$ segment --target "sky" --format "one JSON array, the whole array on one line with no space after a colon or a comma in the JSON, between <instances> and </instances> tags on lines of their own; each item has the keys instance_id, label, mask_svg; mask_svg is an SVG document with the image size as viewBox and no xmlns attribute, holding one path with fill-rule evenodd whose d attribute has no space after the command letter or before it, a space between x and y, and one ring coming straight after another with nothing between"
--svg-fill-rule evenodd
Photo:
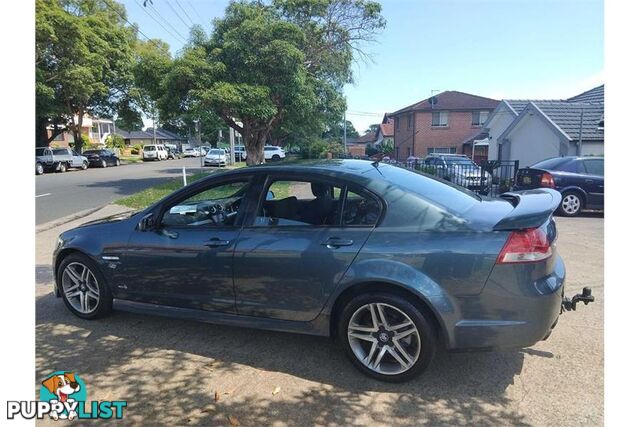
<instances>
[{"instance_id":1,"label":"sky","mask_svg":"<svg viewBox=\"0 0 640 427\"><path fill-rule=\"evenodd\" d=\"M384 113L394 111L446 90L456 90L497 99L564 99L604 83L604 0L379 0L388 26L379 33L376 42L363 47L373 58L369 62L353 64L355 83L344 87L348 105L347 117L361 133L371 124L380 122ZM173 53L178 53L188 35L188 27L194 23L208 27L213 17L221 17L228 2L221 0L153 0L153 8L142 9L142 0L124 0L130 22L135 22L144 34L152 38L160 38L169 43Z\"/></svg>"}]
</instances>

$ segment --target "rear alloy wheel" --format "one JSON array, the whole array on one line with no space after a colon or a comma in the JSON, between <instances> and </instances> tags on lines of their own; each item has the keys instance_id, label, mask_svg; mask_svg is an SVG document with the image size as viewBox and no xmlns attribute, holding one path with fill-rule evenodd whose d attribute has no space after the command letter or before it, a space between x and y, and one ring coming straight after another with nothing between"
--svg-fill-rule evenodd
<instances>
[{"instance_id":1,"label":"rear alloy wheel","mask_svg":"<svg viewBox=\"0 0 640 427\"><path fill-rule=\"evenodd\" d=\"M59 168L59 172L63 173L67 171L67 165L64 163L60 163Z\"/></svg>"},{"instance_id":2,"label":"rear alloy wheel","mask_svg":"<svg viewBox=\"0 0 640 427\"><path fill-rule=\"evenodd\" d=\"M64 302L71 312L77 316L86 319L93 319L101 316L111 311L112 305L112 295L97 265L88 257L76 253L65 258L60 265L57 275L57 283Z\"/></svg>"},{"instance_id":3,"label":"rear alloy wheel","mask_svg":"<svg viewBox=\"0 0 640 427\"><path fill-rule=\"evenodd\" d=\"M101 160L100 166L103 168L106 168L107 167L107 163L106 160L102 159L104 160Z\"/></svg>"},{"instance_id":4,"label":"rear alloy wheel","mask_svg":"<svg viewBox=\"0 0 640 427\"><path fill-rule=\"evenodd\" d=\"M82 170L86 170L88 167L88 162L84 161L83 162L81 168Z\"/></svg>"},{"instance_id":5,"label":"rear alloy wheel","mask_svg":"<svg viewBox=\"0 0 640 427\"><path fill-rule=\"evenodd\" d=\"M120 160L118 159L116 159L115 166L120 166Z\"/></svg>"},{"instance_id":6,"label":"rear alloy wheel","mask_svg":"<svg viewBox=\"0 0 640 427\"><path fill-rule=\"evenodd\" d=\"M44 168L41 163L36 163L36 175L42 175L44 172Z\"/></svg>"},{"instance_id":7,"label":"rear alloy wheel","mask_svg":"<svg viewBox=\"0 0 640 427\"><path fill-rule=\"evenodd\" d=\"M436 341L434 328L431 324L414 304L405 298L392 294L377 293L358 296L348 303L342 314L339 327L341 341L349 357L356 367L368 375L379 380L393 382L401 382L415 377L425 370L435 354Z\"/></svg>"},{"instance_id":8,"label":"rear alloy wheel","mask_svg":"<svg viewBox=\"0 0 640 427\"><path fill-rule=\"evenodd\" d=\"M571 191L563 194L562 196L562 200L559 207L559 212L564 216L573 217L579 215L583 207L582 198L578 193Z\"/></svg>"}]
</instances>

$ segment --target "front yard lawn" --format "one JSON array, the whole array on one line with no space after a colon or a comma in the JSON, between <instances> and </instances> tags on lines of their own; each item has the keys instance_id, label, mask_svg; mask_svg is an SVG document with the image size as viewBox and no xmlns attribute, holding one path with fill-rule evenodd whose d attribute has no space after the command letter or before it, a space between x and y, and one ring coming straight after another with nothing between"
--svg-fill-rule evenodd
<instances>
[{"instance_id":1,"label":"front yard lawn","mask_svg":"<svg viewBox=\"0 0 640 427\"><path fill-rule=\"evenodd\" d=\"M115 204L126 206L135 209L142 209L147 207L183 186L183 177L172 179L165 183L152 187L146 189L115 201ZM207 172L202 173L196 173L187 177L187 182L190 183L211 174Z\"/></svg>"}]
</instances>

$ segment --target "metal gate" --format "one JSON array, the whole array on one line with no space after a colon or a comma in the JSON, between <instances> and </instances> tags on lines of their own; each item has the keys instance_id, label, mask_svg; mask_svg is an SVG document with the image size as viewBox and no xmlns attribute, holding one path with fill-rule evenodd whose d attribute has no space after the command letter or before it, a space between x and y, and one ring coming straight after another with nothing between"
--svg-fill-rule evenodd
<instances>
[{"instance_id":1,"label":"metal gate","mask_svg":"<svg viewBox=\"0 0 640 427\"><path fill-rule=\"evenodd\" d=\"M424 173L429 174L461 186L482 195L496 197L501 194L512 190L519 165L519 161L484 161L479 164L472 163L452 164L441 166L425 165L424 159L416 159L403 162L399 164L407 168L417 170Z\"/></svg>"}]
</instances>

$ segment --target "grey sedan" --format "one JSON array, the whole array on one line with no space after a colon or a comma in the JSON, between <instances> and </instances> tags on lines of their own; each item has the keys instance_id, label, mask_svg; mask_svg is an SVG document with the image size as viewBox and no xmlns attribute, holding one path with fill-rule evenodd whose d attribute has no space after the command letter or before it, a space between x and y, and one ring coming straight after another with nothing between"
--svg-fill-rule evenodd
<instances>
[{"instance_id":1,"label":"grey sedan","mask_svg":"<svg viewBox=\"0 0 640 427\"><path fill-rule=\"evenodd\" d=\"M248 167L207 177L179 190L143 211L92 222L61 234L54 254L55 292L73 314L86 319L101 317L115 308L151 314L194 319L207 322L337 337L355 366L376 379L401 382L416 376L428 366L437 348L469 350L527 347L549 336L563 308L573 310L578 302L592 302L588 289L571 299L563 298L565 267L555 248L556 229L552 214L561 199L555 190L539 189L493 199L481 198L463 188L441 180L395 166L355 160L336 160Z\"/></svg>"}]
</instances>

